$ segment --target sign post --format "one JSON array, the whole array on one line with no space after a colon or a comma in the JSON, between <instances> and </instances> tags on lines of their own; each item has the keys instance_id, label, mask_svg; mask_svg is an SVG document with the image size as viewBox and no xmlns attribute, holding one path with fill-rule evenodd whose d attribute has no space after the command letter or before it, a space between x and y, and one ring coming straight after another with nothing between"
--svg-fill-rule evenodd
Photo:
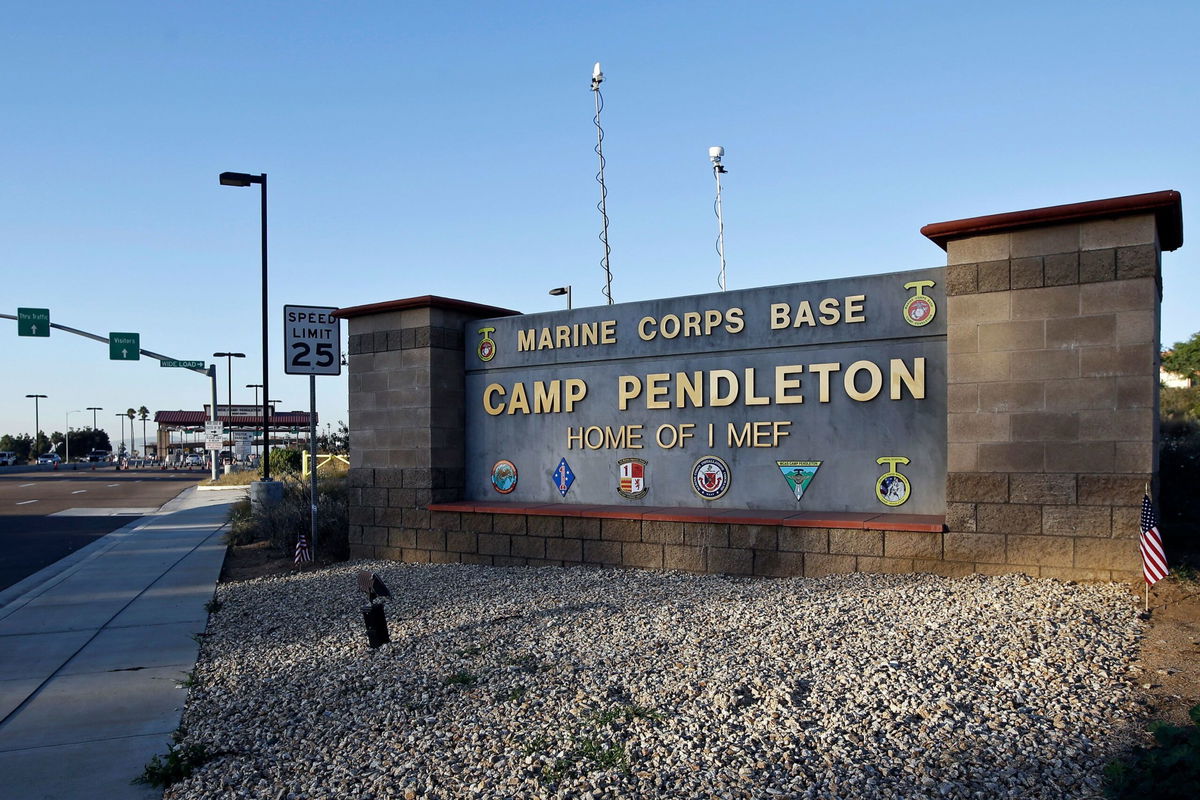
<instances>
[{"instance_id":1,"label":"sign post","mask_svg":"<svg viewBox=\"0 0 1200 800\"><path fill-rule=\"evenodd\" d=\"M50 337L50 324L49 309L27 308L17 308L18 336Z\"/></svg>"},{"instance_id":2,"label":"sign post","mask_svg":"<svg viewBox=\"0 0 1200 800\"><path fill-rule=\"evenodd\" d=\"M285 374L308 374L310 379L310 479L311 539L314 554L317 546L317 516L318 506L317 475L316 375L341 375L340 320L333 316L334 307L320 307L284 305L285 342Z\"/></svg>"}]
</instances>

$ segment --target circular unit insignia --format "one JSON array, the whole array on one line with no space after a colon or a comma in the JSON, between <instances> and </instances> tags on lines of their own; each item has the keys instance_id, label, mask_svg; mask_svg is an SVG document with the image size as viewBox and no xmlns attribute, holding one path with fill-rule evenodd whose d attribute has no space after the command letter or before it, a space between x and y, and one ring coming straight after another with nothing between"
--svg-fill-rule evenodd
<instances>
[{"instance_id":1,"label":"circular unit insignia","mask_svg":"<svg viewBox=\"0 0 1200 800\"><path fill-rule=\"evenodd\" d=\"M920 294L909 298L903 309L905 319L910 325L919 327L927 324L933 320L936 312L935 306L931 298L926 295Z\"/></svg>"},{"instance_id":2,"label":"circular unit insignia","mask_svg":"<svg viewBox=\"0 0 1200 800\"><path fill-rule=\"evenodd\" d=\"M730 487L731 481L731 472L727 463L717 456L703 456L695 462L692 471L692 487L696 494L706 500L715 500L724 496Z\"/></svg>"},{"instance_id":3,"label":"circular unit insignia","mask_svg":"<svg viewBox=\"0 0 1200 800\"><path fill-rule=\"evenodd\" d=\"M498 493L505 494L511 493L516 488L518 477L516 466L510 460L500 460L493 465L490 476L493 487Z\"/></svg>"},{"instance_id":4,"label":"circular unit insignia","mask_svg":"<svg viewBox=\"0 0 1200 800\"><path fill-rule=\"evenodd\" d=\"M490 333L494 332L496 328L490 327L484 327L477 332L484 336L477 346L477 355L480 360L485 362L489 361L495 356L497 351L496 342L490 337Z\"/></svg>"},{"instance_id":5,"label":"circular unit insignia","mask_svg":"<svg viewBox=\"0 0 1200 800\"><path fill-rule=\"evenodd\" d=\"M889 465L889 470L877 479L875 490L878 500L885 505L892 507L899 506L906 502L911 495L911 485L907 477L898 471L898 465L911 463L907 457L892 456L875 459L879 465Z\"/></svg>"},{"instance_id":6,"label":"circular unit insignia","mask_svg":"<svg viewBox=\"0 0 1200 800\"><path fill-rule=\"evenodd\" d=\"M906 322L912 326L921 327L931 322L936 314L936 304L932 298L924 293L924 289L933 287L936 282L928 280L912 281L904 284L905 290L915 290L917 294L908 298L903 307L903 316Z\"/></svg>"}]
</instances>

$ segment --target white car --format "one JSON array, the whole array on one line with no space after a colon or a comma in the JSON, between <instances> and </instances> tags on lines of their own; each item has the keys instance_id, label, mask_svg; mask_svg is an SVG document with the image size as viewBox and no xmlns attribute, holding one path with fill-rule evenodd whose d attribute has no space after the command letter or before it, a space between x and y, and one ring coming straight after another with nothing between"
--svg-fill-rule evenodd
<instances>
[{"instance_id":1,"label":"white car","mask_svg":"<svg viewBox=\"0 0 1200 800\"><path fill-rule=\"evenodd\" d=\"M205 458L199 454L190 454L185 457L183 464L187 467L199 466L203 467L205 463Z\"/></svg>"},{"instance_id":2,"label":"white car","mask_svg":"<svg viewBox=\"0 0 1200 800\"><path fill-rule=\"evenodd\" d=\"M56 464L61 463L62 459L57 453L47 453L38 457L37 464L41 465L46 464Z\"/></svg>"},{"instance_id":3,"label":"white car","mask_svg":"<svg viewBox=\"0 0 1200 800\"><path fill-rule=\"evenodd\" d=\"M0 451L0 466L11 466L16 464L17 460L15 452L9 451Z\"/></svg>"}]
</instances>

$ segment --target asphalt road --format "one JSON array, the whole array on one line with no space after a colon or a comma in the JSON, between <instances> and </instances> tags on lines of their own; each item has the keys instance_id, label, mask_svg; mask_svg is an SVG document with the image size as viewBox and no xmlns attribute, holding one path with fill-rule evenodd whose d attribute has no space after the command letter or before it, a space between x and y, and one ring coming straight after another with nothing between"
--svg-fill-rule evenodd
<instances>
[{"instance_id":1,"label":"asphalt road","mask_svg":"<svg viewBox=\"0 0 1200 800\"><path fill-rule=\"evenodd\" d=\"M154 510L207 476L203 471L164 471L156 469L117 471L111 465L95 470L19 471L0 470L0 591L74 551Z\"/></svg>"}]
</instances>

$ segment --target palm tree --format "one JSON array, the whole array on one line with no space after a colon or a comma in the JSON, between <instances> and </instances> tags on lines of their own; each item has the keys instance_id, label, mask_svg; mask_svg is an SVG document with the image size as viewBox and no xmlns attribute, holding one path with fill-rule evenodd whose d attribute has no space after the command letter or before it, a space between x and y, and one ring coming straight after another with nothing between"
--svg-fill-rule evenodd
<instances>
[{"instance_id":1,"label":"palm tree","mask_svg":"<svg viewBox=\"0 0 1200 800\"><path fill-rule=\"evenodd\" d=\"M133 425L132 425L137 413L134 408L128 408L125 415L130 419L130 456L132 459L134 440Z\"/></svg>"},{"instance_id":2,"label":"palm tree","mask_svg":"<svg viewBox=\"0 0 1200 800\"><path fill-rule=\"evenodd\" d=\"M137 411L139 418L143 423L143 451L142 456L146 459L148 449L146 435L146 423L150 413L146 406L142 405Z\"/></svg>"}]
</instances>

